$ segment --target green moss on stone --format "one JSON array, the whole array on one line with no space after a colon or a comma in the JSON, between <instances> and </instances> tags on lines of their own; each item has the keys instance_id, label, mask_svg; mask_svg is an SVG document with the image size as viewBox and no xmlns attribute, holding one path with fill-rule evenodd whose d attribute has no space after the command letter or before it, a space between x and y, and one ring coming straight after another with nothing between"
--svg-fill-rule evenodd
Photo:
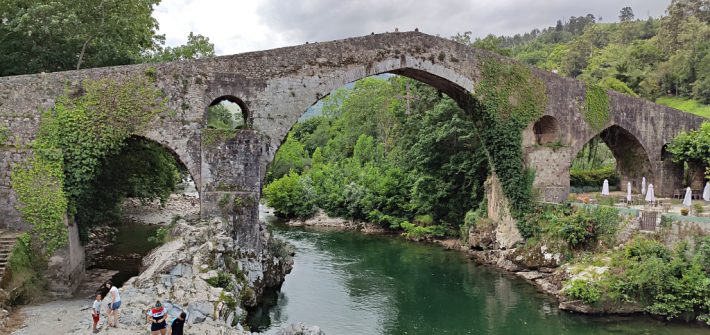
<instances>
[{"instance_id":1,"label":"green moss on stone","mask_svg":"<svg viewBox=\"0 0 710 335\"><path fill-rule=\"evenodd\" d=\"M604 126L610 121L609 104L609 99L606 91L603 87L595 85L588 85L586 88L586 92L584 112L584 118L591 128L598 132L604 129Z\"/></svg>"}]
</instances>

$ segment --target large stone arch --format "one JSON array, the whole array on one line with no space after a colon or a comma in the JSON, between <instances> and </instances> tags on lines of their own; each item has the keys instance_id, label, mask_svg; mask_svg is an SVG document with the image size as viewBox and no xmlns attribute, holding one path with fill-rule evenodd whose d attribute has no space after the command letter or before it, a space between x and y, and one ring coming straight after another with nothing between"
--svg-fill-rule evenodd
<instances>
[{"instance_id":1,"label":"large stone arch","mask_svg":"<svg viewBox=\"0 0 710 335\"><path fill-rule=\"evenodd\" d=\"M462 107L470 106L472 98L471 91L475 84L475 79L470 76L464 75L449 66L432 62L428 59L423 59L410 56L402 55L372 63L368 61L361 64L352 64L344 68L331 71L328 77L319 77L315 75L303 79L294 87L292 78L280 79L268 82L265 91L274 93L272 100L278 102L265 104L265 110L257 106L251 107L255 129L259 130L267 136L269 148L263 158L261 166L263 176L267 166L292 127L309 107L325 97L332 91L349 83L368 77L385 73L390 73L408 77L429 85L441 91L451 97ZM279 115L282 119L275 119L273 115ZM278 127L273 127L275 122Z\"/></svg>"},{"instance_id":2,"label":"large stone arch","mask_svg":"<svg viewBox=\"0 0 710 335\"><path fill-rule=\"evenodd\" d=\"M270 145L269 156L264 157L266 160L262 169L266 169L278 149L285 139L290 130L309 107L320 101L336 89L358 80L377 75L387 73L401 75L429 85L449 96L463 108L470 106L473 98L469 92L463 87L468 86L473 86L473 80L462 76L456 76L452 70L435 64L409 64L419 68L399 66L403 64L407 66L403 61L396 66L392 61L385 61L378 63L367 71L363 71L359 68L352 69L335 78L320 83L315 87L315 95L305 95L309 99L287 107L296 111L288 114L287 127L280 129L275 133L276 137L271 139ZM265 178L265 172L261 175Z\"/></svg>"}]
</instances>

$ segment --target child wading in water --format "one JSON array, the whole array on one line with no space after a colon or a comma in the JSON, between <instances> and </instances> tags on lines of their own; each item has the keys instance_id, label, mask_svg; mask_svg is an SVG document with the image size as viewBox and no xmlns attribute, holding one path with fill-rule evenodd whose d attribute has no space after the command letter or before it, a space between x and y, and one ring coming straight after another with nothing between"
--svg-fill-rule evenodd
<instances>
[{"instance_id":1,"label":"child wading in water","mask_svg":"<svg viewBox=\"0 0 710 335\"><path fill-rule=\"evenodd\" d=\"M100 313L102 297L100 293L97 292L95 299L93 303L92 310L93 332L98 333L99 332L97 328L98 323L100 319Z\"/></svg>"}]
</instances>

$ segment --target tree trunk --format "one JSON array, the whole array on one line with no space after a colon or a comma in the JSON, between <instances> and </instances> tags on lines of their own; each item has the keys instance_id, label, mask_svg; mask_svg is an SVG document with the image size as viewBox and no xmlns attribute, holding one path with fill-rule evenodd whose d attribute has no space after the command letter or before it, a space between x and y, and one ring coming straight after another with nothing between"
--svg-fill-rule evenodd
<instances>
[{"instance_id":1,"label":"tree trunk","mask_svg":"<svg viewBox=\"0 0 710 335\"><path fill-rule=\"evenodd\" d=\"M81 65L83 61L83 59L87 46L93 38L93 36L90 36L84 43L81 50L77 64L76 69L77 70L79 70Z\"/></svg>"}]
</instances>

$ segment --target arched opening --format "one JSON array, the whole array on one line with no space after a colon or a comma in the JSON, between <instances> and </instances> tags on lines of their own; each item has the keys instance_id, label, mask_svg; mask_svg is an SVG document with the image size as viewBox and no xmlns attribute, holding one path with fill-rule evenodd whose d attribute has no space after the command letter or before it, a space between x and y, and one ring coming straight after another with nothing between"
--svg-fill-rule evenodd
<instances>
[{"instance_id":1,"label":"arched opening","mask_svg":"<svg viewBox=\"0 0 710 335\"><path fill-rule=\"evenodd\" d=\"M230 95L226 95L213 100L207 108L205 120L206 120L206 127L216 129L221 129L228 130L244 128L249 124L249 114L246 104L240 99Z\"/></svg>"},{"instance_id":2,"label":"arched opening","mask_svg":"<svg viewBox=\"0 0 710 335\"><path fill-rule=\"evenodd\" d=\"M572 193L587 193L593 198L598 196L602 189L603 180L608 179L611 193L616 191L621 192L615 196L606 197L608 204L612 204L612 200L617 201L626 194L627 185L630 181L632 185L632 193L639 197L642 192L642 179L646 178L646 185L655 183L656 181L647 151L636 137L625 129L616 124L605 129L583 146L573 160L570 172L570 181Z\"/></svg>"},{"instance_id":3,"label":"arched opening","mask_svg":"<svg viewBox=\"0 0 710 335\"><path fill-rule=\"evenodd\" d=\"M414 71L406 71L407 76L383 74L365 78L336 89L311 107L293 126L271 161L263 190L263 199L284 218L305 218L315 214L315 218L333 222L352 220L366 222L385 228L401 229L414 238L443 234L447 231L458 231L469 211L474 212L482 202L484 182L488 176L488 161L476 132L474 115L460 106L469 104L470 94L461 103L448 94L458 91L457 86L446 80ZM257 330L269 321L249 320L250 329ZM437 86L427 85L433 81Z\"/></svg>"},{"instance_id":4,"label":"arched opening","mask_svg":"<svg viewBox=\"0 0 710 335\"><path fill-rule=\"evenodd\" d=\"M544 116L534 123L533 127L533 131L535 138L536 144L541 145L548 145L560 142L560 127L558 121L554 117L546 115Z\"/></svg>"},{"instance_id":5,"label":"arched opening","mask_svg":"<svg viewBox=\"0 0 710 335\"><path fill-rule=\"evenodd\" d=\"M664 144L661 151L661 158L664 182L668 184L670 194L672 189L674 198L681 198L685 191L685 187L690 187L694 193L693 197L700 197L703 188L705 184L705 172L706 168L702 162L694 161L687 161L675 162L673 159L673 154L667 150L668 144Z\"/></svg>"},{"instance_id":6,"label":"arched opening","mask_svg":"<svg viewBox=\"0 0 710 335\"><path fill-rule=\"evenodd\" d=\"M82 231L86 252L86 267L89 273L88 277L99 276L103 281L110 278L116 284L120 286L131 277L139 274L142 258L154 248L167 241L169 228L180 219L198 219L200 210L199 195L192 177L185 166L174 152L159 143L144 137L132 136L123 142L119 149L105 157L92 181L77 201L75 218Z\"/></svg>"}]
</instances>

